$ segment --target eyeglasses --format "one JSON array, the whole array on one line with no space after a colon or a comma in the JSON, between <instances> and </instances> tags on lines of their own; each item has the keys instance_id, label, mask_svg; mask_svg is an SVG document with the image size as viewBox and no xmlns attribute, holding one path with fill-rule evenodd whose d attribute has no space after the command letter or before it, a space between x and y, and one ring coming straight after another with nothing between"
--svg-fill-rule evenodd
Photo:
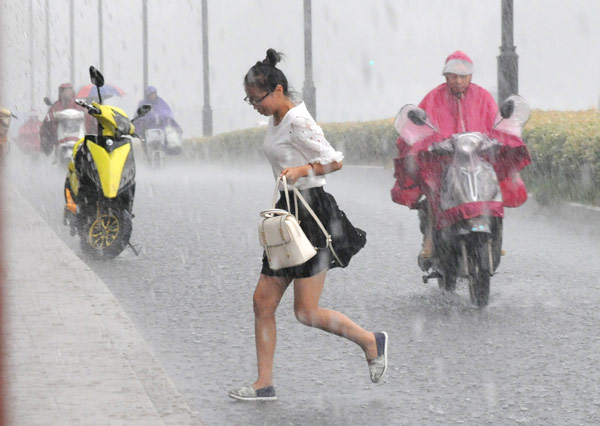
<instances>
[{"instance_id":1,"label":"eyeglasses","mask_svg":"<svg viewBox=\"0 0 600 426\"><path fill-rule=\"evenodd\" d=\"M264 99L272 93L273 92L269 92L263 96L259 99L255 100L252 99L247 96L243 99L247 104L256 106L260 104Z\"/></svg>"}]
</instances>

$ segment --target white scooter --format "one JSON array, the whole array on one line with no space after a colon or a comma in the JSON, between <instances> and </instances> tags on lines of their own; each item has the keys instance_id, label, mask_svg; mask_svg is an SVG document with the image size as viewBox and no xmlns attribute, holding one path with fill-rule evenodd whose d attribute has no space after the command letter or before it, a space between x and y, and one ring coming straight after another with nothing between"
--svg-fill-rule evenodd
<instances>
[{"instance_id":1,"label":"white scooter","mask_svg":"<svg viewBox=\"0 0 600 426\"><path fill-rule=\"evenodd\" d=\"M168 125L163 128L151 128L146 130L144 134L147 158L149 165L154 168L160 168L164 166L165 158L165 154L176 155L181 152L182 140L181 135L175 127L170 125Z\"/></svg>"},{"instance_id":2,"label":"white scooter","mask_svg":"<svg viewBox=\"0 0 600 426\"><path fill-rule=\"evenodd\" d=\"M77 141L83 138L86 132L85 123L85 116L83 111L72 109L66 109L55 113L55 117L57 120L57 144L55 150L55 161L62 166L66 167L72 159L73 148Z\"/></svg>"}]
</instances>

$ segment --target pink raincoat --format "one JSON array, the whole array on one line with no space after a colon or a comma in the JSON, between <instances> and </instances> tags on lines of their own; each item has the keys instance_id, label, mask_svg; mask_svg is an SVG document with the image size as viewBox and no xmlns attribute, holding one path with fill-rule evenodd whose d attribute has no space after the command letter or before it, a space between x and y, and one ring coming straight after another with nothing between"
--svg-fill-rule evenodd
<instances>
[{"instance_id":1,"label":"pink raincoat","mask_svg":"<svg viewBox=\"0 0 600 426\"><path fill-rule=\"evenodd\" d=\"M471 83L460 100L452 94L447 84L443 83L431 91L418 106L426 111L431 122L439 129L438 133L417 142L411 146L400 137L397 142L399 156L395 160L395 174L396 182L391 192L393 201L414 208L423 193L429 199L438 228L442 228L458 220L479 216L485 212L503 218L503 207L516 207L525 202L527 195L525 186L517 172L530 163L530 158L527 148L519 137L492 129L498 108L493 98L486 90L475 84ZM475 203L468 203L446 211L439 211L439 197L443 166L449 159L428 153L427 148L433 143L465 131L482 133L501 142L503 146L493 165L498 177L503 196L503 202Z\"/></svg>"}]
</instances>

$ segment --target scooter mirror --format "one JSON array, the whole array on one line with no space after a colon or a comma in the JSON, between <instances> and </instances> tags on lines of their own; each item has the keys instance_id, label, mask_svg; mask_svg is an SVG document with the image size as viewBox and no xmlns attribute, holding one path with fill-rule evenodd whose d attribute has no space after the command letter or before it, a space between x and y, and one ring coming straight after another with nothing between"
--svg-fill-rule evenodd
<instances>
[{"instance_id":1,"label":"scooter mirror","mask_svg":"<svg viewBox=\"0 0 600 426\"><path fill-rule=\"evenodd\" d=\"M152 109L151 105L145 104L143 104L143 105L139 107L137 111L137 115L140 117L146 114Z\"/></svg>"},{"instance_id":2,"label":"scooter mirror","mask_svg":"<svg viewBox=\"0 0 600 426\"><path fill-rule=\"evenodd\" d=\"M43 98L44 103L48 106L52 106L52 102L51 101L48 97L44 97L44 100Z\"/></svg>"},{"instance_id":3,"label":"scooter mirror","mask_svg":"<svg viewBox=\"0 0 600 426\"><path fill-rule=\"evenodd\" d=\"M415 124L421 126L426 124L427 120L427 115L425 111L419 108L417 108L409 111L408 110L407 116L410 121Z\"/></svg>"},{"instance_id":4,"label":"scooter mirror","mask_svg":"<svg viewBox=\"0 0 600 426\"><path fill-rule=\"evenodd\" d=\"M501 105L500 109L500 113L502 118L507 119L511 117L514 111L515 107L515 103L512 99L508 99Z\"/></svg>"},{"instance_id":5,"label":"scooter mirror","mask_svg":"<svg viewBox=\"0 0 600 426\"><path fill-rule=\"evenodd\" d=\"M104 84L104 78L101 72L94 67L95 66L90 66L89 70L91 82L96 86L101 88Z\"/></svg>"}]
</instances>

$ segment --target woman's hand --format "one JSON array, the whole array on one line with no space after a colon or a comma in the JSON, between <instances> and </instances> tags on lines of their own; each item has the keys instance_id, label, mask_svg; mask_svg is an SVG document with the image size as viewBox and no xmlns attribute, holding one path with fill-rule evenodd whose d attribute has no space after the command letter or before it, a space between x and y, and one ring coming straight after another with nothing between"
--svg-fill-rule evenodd
<instances>
[{"instance_id":1,"label":"woman's hand","mask_svg":"<svg viewBox=\"0 0 600 426\"><path fill-rule=\"evenodd\" d=\"M308 176L312 172L312 168L310 164L296 167L287 168L282 171L280 176L285 176L289 184L293 184L300 178Z\"/></svg>"}]
</instances>

